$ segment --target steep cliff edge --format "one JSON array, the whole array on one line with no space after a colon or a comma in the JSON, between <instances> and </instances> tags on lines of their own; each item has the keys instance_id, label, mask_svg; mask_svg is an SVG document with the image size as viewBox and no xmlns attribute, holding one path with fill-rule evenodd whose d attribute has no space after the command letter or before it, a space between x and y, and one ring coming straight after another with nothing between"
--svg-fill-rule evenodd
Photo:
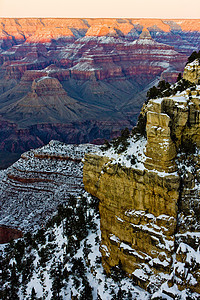
<instances>
[{"instance_id":1,"label":"steep cliff edge","mask_svg":"<svg viewBox=\"0 0 200 300\"><path fill-rule=\"evenodd\" d=\"M199 65L200 59L195 59L193 62L187 65L186 66L184 71L183 78L186 78L184 79L191 81L189 82L193 82L197 84L199 83L200 73L200 63Z\"/></svg>"},{"instance_id":2,"label":"steep cliff edge","mask_svg":"<svg viewBox=\"0 0 200 300\"><path fill-rule=\"evenodd\" d=\"M199 175L200 125L199 121L200 89L199 85L187 89L181 92L174 92L181 83L177 83L171 89L173 95L163 98L151 99L143 106L137 126L131 135L125 139L125 134L119 139L112 142L112 147L108 144L104 149L94 154L86 154L83 171L83 181L86 190L100 199L101 235L102 233L101 249L104 269L109 273L118 265L128 274L132 277L135 283L146 289L155 297L162 297L167 295L173 298L178 295L184 299L198 299L200 292L200 255L199 251L200 237L200 202ZM187 74L192 68L192 63L187 65ZM193 82L197 83L199 78L196 71L197 77Z\"/></svg>"}]
</instances>

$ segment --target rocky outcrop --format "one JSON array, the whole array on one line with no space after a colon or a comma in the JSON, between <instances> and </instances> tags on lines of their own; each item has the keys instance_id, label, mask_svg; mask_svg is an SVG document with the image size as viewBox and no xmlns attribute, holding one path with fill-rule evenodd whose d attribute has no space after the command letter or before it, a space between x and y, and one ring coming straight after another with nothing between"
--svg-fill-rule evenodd
<instances>
[{"instance_id":1,"label":"rocky outcrop","mask_svg":"<svg viewBox=\"0 0 200 300\"><path fill-rule=\"evenodd\" d=\"M126 80L126 78L135 78L142 75L150 79L160 74L170 67L175 69L181 71L186 58L180 55L177 59L177 54L172 47L156 42L152 39L148 30L146 30L140 35L139 39L131 43L125 43L120 39L112 37L85 37L76 41L76 56L74 56L74 60L79 58L78 63L75 64L70 68L72 77L78 79L87 79L94 74L98 81L99 80L110 79L115 78L115 80Z\"/></svg>"},{"instance_id":2,"label":"rocky outcrop","mask_svg":"<svg viewBox=\"0 0 200 300\"><path fill-rule=\"evenodd\" d=\"M136 131L141 131L142 125L145 126L146 138L136 135L128 139L130 144L124 153L118 154L112 149L94 154L86 154L83 172L83 181L86 190L101 200L99 206L101 221L101 249L104 269L109 273L115 265L120 265L127 274L139 285L152 293L157 292L157 296L165 295L174 296L178 294L182 297L184 293L193 293L196 298L200 293L199 284L200 280L199 276L200 260L199 254L200 230L199 210L200 206L199 187L199 156L200 138L199 107L200 99L199 95L200 85L173 96L150 100L143 106Z\"/></svg>"},{"instance_id":3,"label":"rocky outcrop","mask_svg":"<svg viewBox=\"0 0 200 300\"><path fill-rule=\"evenodd\" d=\"M99 36L94 34L94 36L88 35L66 45L59 45L55 44L54 49L49 50L46 43L40 44L32 44L28 42L13 47L7 51L2 53L2 60L4 61L2 68L6 70L6 79L20 79L27 70L41 70L53 63L66 69L69 73L68 77L74 78L80 80L88 80L93 73L98 80L110 79L115 78L115 80L125 80L127 76L133 78L141 74L146 75L150 73L153 78L169 68L173 69L175 73L182 72L186 60L186 56L177 54L173 47L156 42L152 39L148 30L144 30L137 43L125 41L114 35L103 33ZM173 78L173 73L171 70L171 78ZM148 31L148 36L143 33ZM158 54L155 56L155 51Z\"/></svg>"},{"instance_id":4,"label":"rocky outcrop","mask_svg":"<svg viewBox=\"0 0 200 300\"><path fill-rule=\"evenodd\" d=\"M200 83L199 82L200 74L200 60L198 59L195 60L191 63L186 65L185 70L184 68L183 78L187 80L196 84Z\"/></svg>"},{"instance_id":5,"label":"rocky outcrop","mask_svg":"<svg viewBox=\"0 0 200 300\"><path fill-rule=\"evenodd\" d=\"M87 151L93 151L99 147L91 144L79 145L69 145L56 141L52 141L44 147L38 149L29 151L22 154L20 159L10 167L8 169L0 171L0 203L1 207L0 216L0 240L5 243L21 234L20 231L8 229L17 228L24 232L29 231L33 231L42 226L57 208L58 204L65 204L67 195L72 194L77 195L83 190L82 175L82 159Z\"/></svg>"},{"instance_id":6,"label":"rocky outcrop","mask_svg":"<svg viewBox=\"0 0 200 300\"><path fill-rule=\"evenodd\" d=\"M200 30L199 20L182 19L180 20L148 19L116 19L112 18L108 19L65 19L53 18L55 19L43 18L38 19L36 18L17 18L13 19L1 18L0 33L0 37L3 42L2 47L4 49L13 45L27 40L31 42L50 42L53 40L60 39L64 40L74 38L81 37L85 35L102 35L112 33L110 34L127 36L131 38L136 38L141 32L143 28L150 30L151 33L157 33L157 39L167 40L168 43L172 42L178 38L177 45L186 50L188 44L194 47ZM191 39L191 33L194 33L194 37Z\"/></svg>"},{"instance_id":7,"label":"rocky outcrop","mask_svg":"<svg viewBox=\"0 0 200 300\"><path fill-rule=\"evenodd\" d=\"M85 157L84 170L84 185L87 191L96 196L100 199L99 211L100 209L102 240L101 247L104 267L108 273L111 267L117 265L121 261L123 268L127 273L132 274L137 283L146 289L149 284L151 276L157 276L159 279L159 272L168 273L172 263L172 259L171 254L174 250L174 235L176 228L177 205L179 197L179 189L180 183L178 175L169 175L165 177L160 177L157 173L127 168L118 165L114 165L108 160L93 156L89 154ZM144 272L150 267L151 271ZM164 275L162 279L167 279Z\"/></svg>"}]
</instances>

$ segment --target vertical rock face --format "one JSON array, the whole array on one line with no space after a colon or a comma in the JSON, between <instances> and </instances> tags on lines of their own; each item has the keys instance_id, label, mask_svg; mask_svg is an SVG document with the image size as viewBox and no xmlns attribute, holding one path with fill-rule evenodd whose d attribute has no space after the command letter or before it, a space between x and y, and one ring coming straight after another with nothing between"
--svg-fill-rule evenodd
<instances>
[{"instance_id":1,"label":"vertical rock face","mask_svg":"<svg viewBox=\"0 0 200 300\"><path fill-rule=\"evenodd\" d=\"M200 99L199 95L200 85L173 96L151 100L142 107L141 117L146 124L146 138L140 138L136 135L129 138L130 145L124 153L118 154L112 149L94 154L89 154L85 156L83 180L86 190L100 199L100 208L102 238L101 247L104 268L109 273L114 266L119 265L134 279L137 284L153 293L160 287L160 291L172 296L178 293L182 296L183 290L187 293L194 293L198 298L200 291L200 276L199 272L200 264L199 248L200 238L200 226L199 211L200 207L199 170L200 162L199 158L200 136L199 109ZM161 295L158 290L157 295Z\"/></svg>"},{"instance_id":2,"label":"vertical rock face","mask_svg":"<svg viewBox=\"0 0 200 300\"><path fill-rule=\"evenodd\" d=\"M176 218L177 214L180 182L179 177L175 174L162 177L156 173L145 170L135 169L118 166L107 163L105 167L105 160L100 157L92 157L92 155L87 155L85 159L84 170L84 184L86 189L91 193L100 199L100 207L102 242L101 247L104 267L108 273L111 267L117 265L121 261L123 267L126 272L133 275L136 282L144 288L148 285L151 276L156 276L158 272L168 273L172 264L172 259L171 255L174 251L174 235L176 227ZM94 170L94 175L91 171Z\"/></svg>"},{"instance_id":3,"label":"vertical rock face","mask_svg":"<svg viewBox=\"0 0 200 300\"><path fill-rule=\"evenodd\" d=\"M187 65L186 66L184 70L183 77L185 79L191 81L189 82L193 82L197 84L199 82L200 74L200 66L199 59L194 60L192 63L191 63Z\"/></svg>"},{"instance_id":4,"label":"vertical rock face","mask_svg":"<svg viewBox=\"0 0 200 300\"><path fill-rule=\"evenodd\" d=\"M151 111L146 112L147 118L147 122L146 126L147 136L148 141L146 149L146 154L147 158L145 164L148 169L155 169L162 172L163 171L170 172L176 169L175 162L174 160L176 156L176 149L174 144L171 138L170 121L170 117L166 114L161 112ZM160 151L162 147L162 151Z\"/></svg>"}]
</instances>

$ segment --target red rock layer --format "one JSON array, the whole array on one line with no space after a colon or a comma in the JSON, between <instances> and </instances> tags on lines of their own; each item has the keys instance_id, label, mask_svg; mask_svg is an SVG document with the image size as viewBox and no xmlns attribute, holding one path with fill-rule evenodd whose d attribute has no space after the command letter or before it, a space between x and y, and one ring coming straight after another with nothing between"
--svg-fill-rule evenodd
<instances>
[{"instance_id":1,"label":"red rock layer","mask_svg":"<svg viewBox=\"0 0 200 300\"><path fill-rule=\"evenodd\" d=\"M76 46L74 50L75 54L73 58L73 67L70 68L72 78L87 80L94 74L98 81L111 78L120 79L130 77L128 78L133 78L139 75L151 76L154 77L161 74L162 72L170 67L177 71L181 72L187 59L185 55L180 55L175 51L173 47L156 42L143 34L140 39L131 43L124 43L122 40L111 37L89 38L89 37L77 40L75 43ZM173 82L174 80L173 76L171 81Z\"/></svg>"},{"instance_id":2,"label":"red rock layer","mask_svg":"<svg viewBox=\"0 0 200 300\"><path fill-rule=\"evenodd\" d=\"M101 141L128 124L127 117L134 124L146 92L146 88L159 78L172 82L176 81L178 73L182 71L187 60L185 53L190 53L198 47L200 39L199 20L118 19L0 19L0 125L3 129L0 133L0 149L12 151L27 150L31 147L39 147L53 138L68 142ZM113 118L113 128L109 127L105 122L106 118ZM123 114L124 106L129 102L129 108L124 110L127 115ZM135 95L140 92L144 94L139 96L135 101ZM122 120L121 127L116 124L117 120ZM50 123L44 116L51 116ZM33 116L35 116L34 123L38 125L33 127ZM88 125L82 121L87 119ZM5 126L6 119L9 123Z\"/></svg>"},{"instance_id":3,"label":"red rock layer","mask_svg":"<svg viewBox=\"0 0 200 300\"><path fill-rule=\"evenodd\" d=\"M97 80L101 80L114 78L118 80L122 80L128 77L133 78L141 74L152 77L157 76L170 67L175 69L176 73L182 72L187 59L185 55L176 53L173 47L156 42L142 33L141 38L133 42L125 42L119 38L109 37L86 37L79 39L74 43L67 46L61 46L56 50L47 50L44 45L33 45L27 43L14 47L9 51L2 54L4 62L2 69L6 69L6 79L20 79L27 70L37 70L37 77L41 71L41 76L47 75L58 78L60 80L65 80L71 78L82 80L88 80L91 76L95 76ZM45 70L43 69L52 63L58 66L50 66ZM28 76L32 74L34 79L35 74L31 71ZM58 69L59 65L63 69ZM172 81L174 80L172 75Z\"/></svg>"},{"instance_id":4,"label":"red rock layer","mask_svg":"<svg viewBox=\"0 0 200 300\"><path fill-rule=\"evenodd\" d=\"M23 234L20 230L13 228L5 226L0 226L0 244L7 243L14 239L22 238Z\"/></svg>"},{"instance_id":5,"label":"red rock layer","mask_svg":"<svg viewBox=\"0 0 200 300\"><path fill-rule=\"evenodd\" d=\"M26 129L19 129L16 124L4 121L0 121L0 151L19 152L23 152L27 151L32 148L37 148L42 146L46 144L50 141L54 139L62 141L68 144L78 144L91 142L97 144L102 144L105 138L110 139L114 138L120 135L121 129L127 127L131 128L131 125L128 121L122 120L117 121L113 120L108 120L106 121L96 121L74 122L63 124L40 124L32 126Z\"/></svg>"}]
</instances>

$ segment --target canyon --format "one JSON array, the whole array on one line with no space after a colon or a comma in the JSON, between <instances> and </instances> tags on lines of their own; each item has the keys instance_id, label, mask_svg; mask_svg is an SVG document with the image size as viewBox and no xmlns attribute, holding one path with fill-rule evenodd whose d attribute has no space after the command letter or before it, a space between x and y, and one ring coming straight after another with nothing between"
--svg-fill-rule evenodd
<instances>
[{"instance_id":1,"label":"canyon","mask_svg":"<svg viewBox=\"0 0 200 300\"><path fill-rule=\"evenodd\" d=\"M87 142L102 143L105 138L110 139L119 135L121 129L126 127L131 128L135 125L149 87L157 84L160 79L168 81L172 83L176 81L178 74L183 72L188 55L199 49L200 41L200 20L123 19L23 19L1 18L0 27L0 119L1 137L0 148L2 152L20 153L46 144L53 138L68 143L83 143Z\"/></svg>"},{"instance_id":2,"label":"canyon","mask_svg":"<svg viewBox=\"0 0 200 300\"><path fill-rule=\"evenodd\" d=\"M5 170L0 171L0 192L1 204L0 219L0 241L4 243L14 238L22 237L16 242L1 246L1 258L4 275L0 293L14 295L6 286L13 286L20 297L28 299L33 286L37 295L51 298L54 285L52 275L58 262L60 272L66 274L61 279L65 284L60 287L63 298L73 299L74 295L81 295L83 291L79 287L86 284L86 279L91 283L94 299L112 299L113 295L125 295L124 299L166 299L199 299L200 265L200 223L199 164L200 131L199 116L200 90L199 80L200 60L196 59L185 66L182 79L169 87L170 95L147 100L143 105L136 125L130 133L127 129L123 130L120 136L102 146L89 144L69 145L53 140L46 145L23 153L18 161ZM49 77L33 83L31 93L37 92L37 97L40 102L40 84L44 80L48 87ZM65 92L55 80L49 79L59 91L58 96L62 97ZM12 282L12 276L5 275L8 269L18 275L18 283ZM26 282L20 274L25 273L28 261L31 265ZM78 260L82 267L84 280L80 279L77 266ZM182 89L184 82L188 82L188 88ZM83 224L86 230L83 236ZM19 254L23 247L23 254Z\"/></svg>"}]
</instances>

